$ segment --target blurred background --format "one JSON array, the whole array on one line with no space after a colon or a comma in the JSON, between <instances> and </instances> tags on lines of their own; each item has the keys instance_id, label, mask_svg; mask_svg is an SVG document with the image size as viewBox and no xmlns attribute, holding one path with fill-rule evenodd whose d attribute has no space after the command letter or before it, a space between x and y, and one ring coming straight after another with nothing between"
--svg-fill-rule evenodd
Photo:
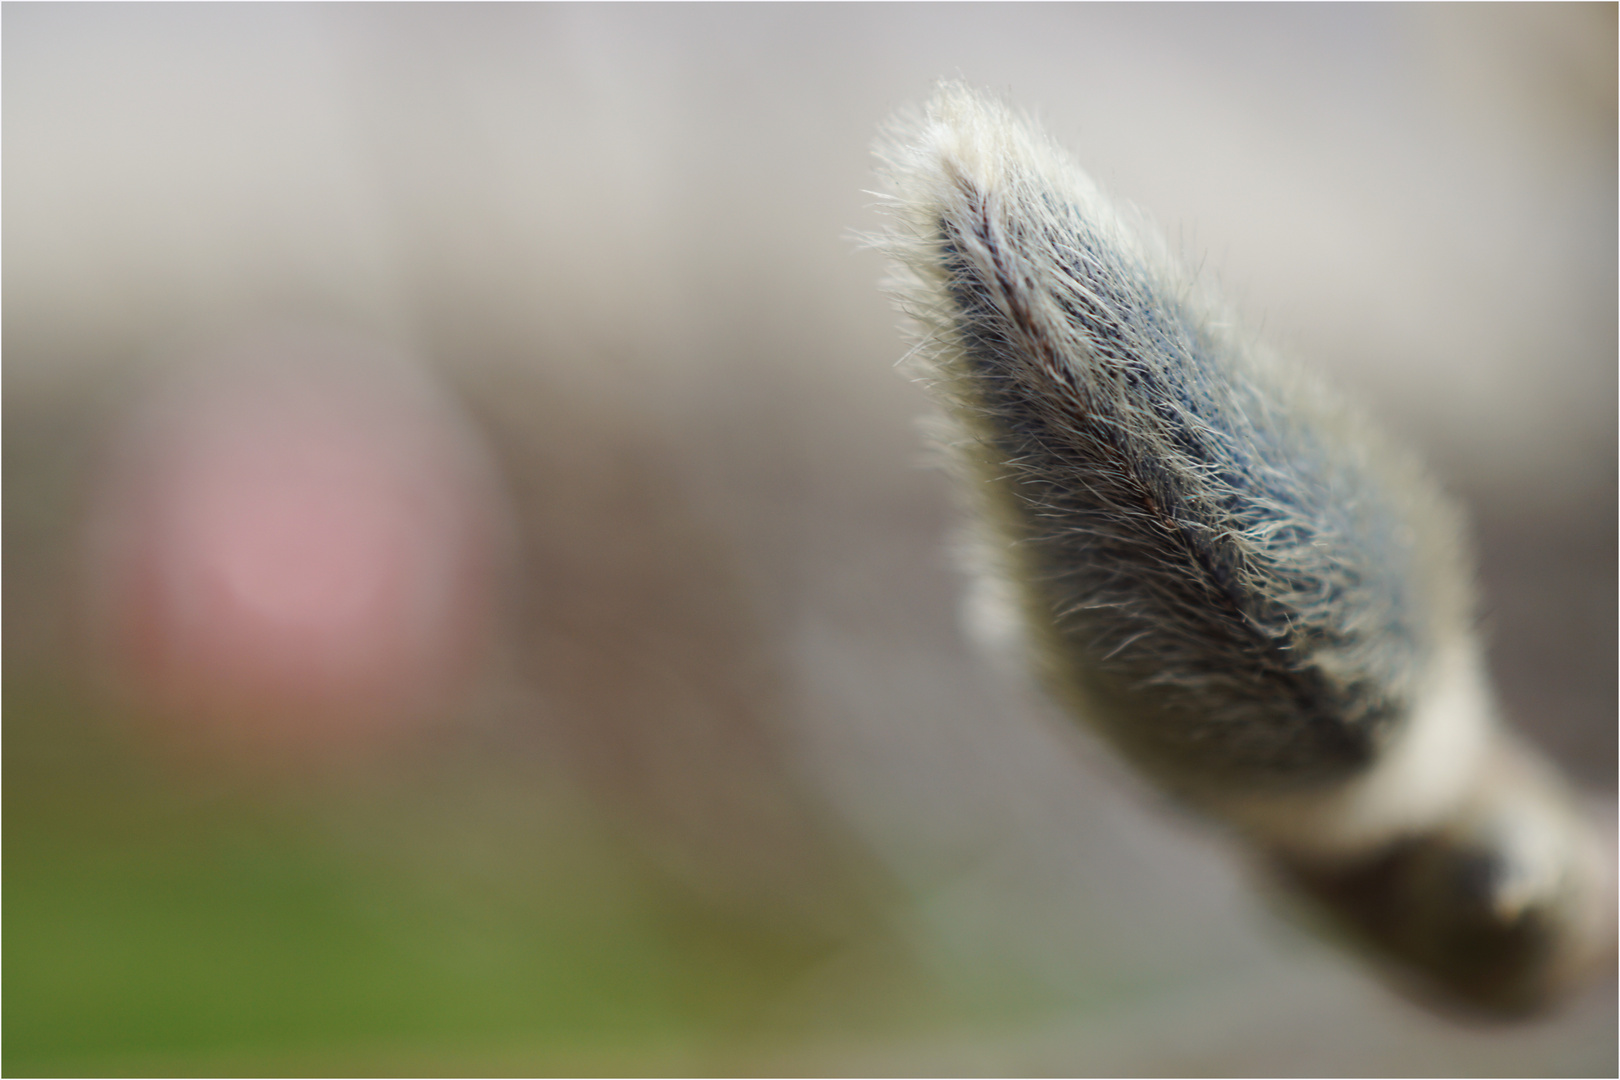
<instances>
[{"instance_id":1,"label":"blurred background","mask_svg":"<svg viewBox=\"0 0 1620 1080\"><path fill-rule=\"evenodd\" d=\"M1616 775L1616 8L1612 5L1478 6L7 5L3 13L6 1072L17 1073L1614 1074L1614 980L1533 1023L1483 1028L1435 1016L1395 996L1367 965L1300 931L1218 834L1166 806L1013 677L977 657L958 630L952 496L914 431L925 399L892 368L906 349L861 233L879 230L870 148L882 123L948 76L996 90L1037 115L1112 192L1143 207L1267 338L1321 368L1426 457L1475 515L1490 653L1507 712L1588 789L1613 800Z\"/></svg>"}]
</instances>

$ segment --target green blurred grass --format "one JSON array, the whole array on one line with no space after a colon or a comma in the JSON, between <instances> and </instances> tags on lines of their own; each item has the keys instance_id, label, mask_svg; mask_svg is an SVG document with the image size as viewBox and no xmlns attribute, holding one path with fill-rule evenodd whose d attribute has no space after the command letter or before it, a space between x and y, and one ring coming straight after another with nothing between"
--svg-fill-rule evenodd
<instances>
[{"instance_id":1,"label":"green blurred grass","mask_svg":"<svg viewBox=\"0 0 1620 1080\"><path fill-rule=\"evenodd\" d=\"M114 717L97 717L62 686L6 684L5 827L5 1071L9 1074L247 1072L479 1071L510 1054L530 1063L551 1059L570 1071L625 1071L637 1059L669 1064L748 1030L758 1009L826 954L832 943L810 932L773 927L697 898L657 871L637 848L568 792L530 788L532 775L443 765L344 785L249 783L167 767L133 750Z\"/></svg>"}]
</instances>

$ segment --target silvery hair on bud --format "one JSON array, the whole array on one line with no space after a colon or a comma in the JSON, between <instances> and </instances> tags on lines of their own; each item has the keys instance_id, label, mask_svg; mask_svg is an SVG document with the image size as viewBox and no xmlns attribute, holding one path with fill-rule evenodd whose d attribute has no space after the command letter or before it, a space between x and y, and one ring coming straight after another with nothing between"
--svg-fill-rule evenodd
<instances>
[{"instance_id":1,"label":"silvery hair on bud","mask_svg":"<svg viewBox=\"0 0 1620 1080\"><path fill-rule=\"evenodd\" d=\"M881 152L892 228L880 243L898 266L898 301L918 327L917 361L945 414L946 438L976 514L979 561L1041 680L1059 701L1178 797L1235 827L1347 932L1463 1000L1509 1012L1533 1006L1590 959L1604 933L1602 852L1559 779L1497 724L1472 621L1472 570L1461 515L1423 470L1309 375L1258 345L1207 288L1182 271L1150 227L1110 203L1060 148L1000 103L956 84L944 84L922 117L901 121Z\"/></svg>"}]
</instances>

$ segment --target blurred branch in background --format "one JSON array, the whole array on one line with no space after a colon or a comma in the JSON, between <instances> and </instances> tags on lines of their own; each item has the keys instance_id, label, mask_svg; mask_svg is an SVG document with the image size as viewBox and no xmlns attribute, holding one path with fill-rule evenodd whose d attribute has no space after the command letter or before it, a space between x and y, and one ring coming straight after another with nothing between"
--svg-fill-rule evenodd
<instances>
[{"instance_id":1,"label":"blurred branch in background","mask_svg":"<svg viewBox=\"0 0 1620 1080\"><path fill-rule=\"evenodd\" d=\"M971 654L957 634L944 482L918 467L910 422L924 402L890 370L897 352L878 259L852 251L847 230L872 227L870 133L945 73L1043 102L1053 132L1182 235L1287 351L1332 368L1479 509L1492 657L1509 710L1580 778L1614 791L1614 9L871 7L9 7L4 19L6 1064L8 1072L634 1072L1588 1073L1615 1069L1613 987L1600 988L1551 1019L1500 1031L1459 1030L1413 1010L1260 910L1228 861ZM501 528L486 642L438 703L387 740L274 763L180 745L174 703L148 697L98 659L87 528L136 406L191 378L201 357L290 325L420 361L436 408L486 462Z\"/></svg>"}]
</instances>

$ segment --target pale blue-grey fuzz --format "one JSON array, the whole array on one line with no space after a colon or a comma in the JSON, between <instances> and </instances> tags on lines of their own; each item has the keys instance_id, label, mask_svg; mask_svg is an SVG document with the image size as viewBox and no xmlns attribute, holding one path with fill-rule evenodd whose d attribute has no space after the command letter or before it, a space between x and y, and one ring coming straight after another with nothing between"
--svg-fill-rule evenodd
<instances>
[{"instance_id":1,"label":"pale blue-grey fuzz","mask_svg":"<svg viewBox=\"0 0 1620 1080\"><path fill-rule=\"evenodd\" d=\"M1203 283L1183 271L1150 227L1108 201L1063 151L997 101L946 83L923 116L901 123L882 151L892 229L880 242L897 264L896 295L918 330L914 362L942 407L945 443L975 513L974 569L987 584L995 637L1016 640L1052 695L1172 792L1243 834L1349 931L1456 996L1496 1009L1527 1008L1588 963L1613 925L1600 847L1560 779L1498 723L1472 615L1472 564L1460 514L1426 472L1312 376L1258 344Z\"/></svg>"}]
</instances>

